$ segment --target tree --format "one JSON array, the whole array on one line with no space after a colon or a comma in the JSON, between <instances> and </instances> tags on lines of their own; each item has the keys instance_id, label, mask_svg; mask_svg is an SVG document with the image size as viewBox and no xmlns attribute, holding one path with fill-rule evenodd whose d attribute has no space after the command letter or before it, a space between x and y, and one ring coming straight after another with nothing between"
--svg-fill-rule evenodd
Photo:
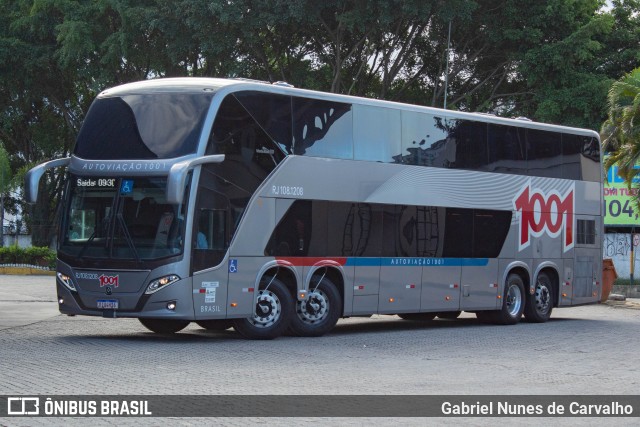
<instances>
[{"instance_id":1,"label":"tree","mask_svg":"<svg viewBox=\"0 0 640 427\"><path fill-rule=\"evenodd\" d=\"M609 167L618 164L618 173L630 186L634 179L640 172L636 167L640 162L640 68L637 68L612 85L608 97L608 117L601 128L601 137L604 149L609 153L605 167Z\"/></svg>"},{"instance_id":2,"label":"tree","mask_svg":"<svg viewBox=\"0 0 640 427\"><path fill-rule=\"evenodd\" d=\"M9 156L4 147L0 143L0 246L4 246L4 227L5 205L5 198L8 191L11 187L11 183L12 175L9 160Z\"/></svg>"},{"instance_id":3,"label":"tree","mask_svg":"<svg viewBox=\"0 0 640 427\"><path fill-rule=\"evenodd\" d=\"M175 76L245 77L270 81L285 80L299 87L442 107L447 73L449 109L489 112L507 116L524 116L552 123L597 128L606 116L604 101L609 85L640 60L640 0L611 0L611 10L603 10L604 0L546 0L534 2L515 0L257 0L0 0L0 113L0 140L9 154L11 166L17 175L35 163L69 155L89 105L101 89L141 79ZM55 231L53 226L62 190L62 173L56 171L45 174L40 192L43 196L34 208L24 210L35 244L48 246ZM8 206L23 202L9 196ZM446 43L451 25L451 44ZM444 66L449 58L449 73Z\"/></svg>"},{"instance_id":4,"label":"tree","mask_svg":"<svg viewBox=\"0 0 640 427\"><path fill-rule=\"evenodd\" d=\"M80 2L69 0L0 0L0 7L5 11L0 18L0 140L11 155L14 170L25 172L28 167L49 159L69 156L85 114L96 95L104 88L128 81L163 75L173 62L167 58L165 44L158 31L154 31L150 17L158 15L154 1L122 1L100 0L93 2ZM23 209L28 227L32 234L32 244L40 246L49 246L55 231L56 216L62 190L63 176L59 171L50 171L41 180L40 198L35 206Z\"/></svg>"}]
</instances>

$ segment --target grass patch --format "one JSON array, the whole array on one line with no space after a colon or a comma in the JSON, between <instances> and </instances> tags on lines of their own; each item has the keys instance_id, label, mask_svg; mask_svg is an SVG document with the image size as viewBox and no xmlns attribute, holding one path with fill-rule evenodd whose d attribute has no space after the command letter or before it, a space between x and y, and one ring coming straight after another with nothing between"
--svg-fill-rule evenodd
<instances>
[{"instance_id":1,"label":"grass patch","mask_svg":"<svg viewBox=\"0 0 640 427\"><path fill-rule=\"evenodd\" d=\"M614 286L632 286L631 281L630 279L626 278L619 278L614 281ZM634 277L633 286L637 286L640 285L640 277Z\"/></svg>"}]
</instances>

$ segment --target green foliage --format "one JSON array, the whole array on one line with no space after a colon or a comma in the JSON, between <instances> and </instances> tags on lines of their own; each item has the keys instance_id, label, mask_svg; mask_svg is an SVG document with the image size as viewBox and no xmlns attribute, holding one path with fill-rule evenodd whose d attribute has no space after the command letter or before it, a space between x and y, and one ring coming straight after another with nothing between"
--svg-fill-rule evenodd
<instances>
[{"instance_id":1,"label":"green foliage","mask_svg":"<svg viewBox=\"0 0 640 427\"><path fill-rule=\"evenodd\" d=\"M630 73L626 75L611 86L608 97L608 117L602 126L601 135L603 145L609 156L606 161L607 167L617 163L619 175L630 185L640 171L635 166L640 163L640 68L637 68Z\"/></svg>"},{"instance_id":2,"label":"green foliage","mask_svg":"<svg viewBox=\"0 0 640 427\"><path fill-rule=\"evenodd\" d=\"M640 280L637 278L634 279L633 285L632 284L630 279L628 278L619 278L615 280L613 285L615 286L640 286Z\"/></svg>"},{"instance_id":3,"label":"green foliage","mask_svg":"<svg viewBox=\"0 0 640 427\"><path fill-rule=\"evenodd\" d=\"M48 248L44 247L39 247L21 248L16 245L12 245L7 247L0 247L0 264L23 264L43 267L47 267L51 269L55 269L56 259L56 253Z\"/></svg>"},{"instance_id":4,"label":"green foliage","mask_svg":"<svg viewBox=\"0 0 640 427\"><path fill-rule=\"evenodd\" d=\"M271 81L284 80L300 87L435 106L443 106L447 56L449 60L447 97L449 109L490 112L507 116L526 116L536 120L598 129L606 116L605 100L609 86L640 62L640 0L611 0L609 10L602 9L605 0L544 0L526 3L520 0L263 0L92 0L0 0L0 142L7 150L12 171L24 171L26 166L69 155L90 103L102 89L135 80L174 76L245 77ZM52 239L63 183L62 171L53 171L44 176L37 205L28 209L18 196L5 200L10 212L21 204L36 245L47 246ZM447 46L449 23L451 27L451 44Z\"/></svg>"},{"instance_id":5,"label":"green foliage","mask_svg":"<svg viewBox=\"0 0 640 427\"><path fill-rule=\"evenodd\" d=\"M0 193L4 193L8 191L11 186L12 179L12 175L11 168L9 160L9 155L6 150L2 144L0 144Z\"/></svg>"}]
</instances>

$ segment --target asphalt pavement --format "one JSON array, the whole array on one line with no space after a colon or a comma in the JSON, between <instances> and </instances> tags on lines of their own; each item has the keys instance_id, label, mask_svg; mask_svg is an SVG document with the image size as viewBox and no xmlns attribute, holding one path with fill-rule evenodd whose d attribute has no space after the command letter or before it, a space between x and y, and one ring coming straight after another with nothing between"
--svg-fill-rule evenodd
<instances>
[{"instance_id":1,"label":"asphalt pavement","mask_svg":"<svg viewBox=\"0 0 640 427\"><path fill-rule=\"evenodd\" d=\"M19 275L0 275L0 330L20 326L36 323L59 315L56 297L55 278L51 276Z\"/></svg>"}]
</instances>

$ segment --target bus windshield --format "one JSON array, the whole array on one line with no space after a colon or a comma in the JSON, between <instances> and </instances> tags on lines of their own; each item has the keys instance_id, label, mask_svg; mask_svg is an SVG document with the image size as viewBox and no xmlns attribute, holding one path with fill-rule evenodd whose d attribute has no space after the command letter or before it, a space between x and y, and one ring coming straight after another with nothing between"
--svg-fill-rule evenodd
<instances>
[{"instance_id":1,"label":"bus windshield","mask_svg":"<svg viewBox=\"0 0 640 427\"><path fill-rule=\"evenodd\" d=\"M212 92L204 94L157 93L124 95L120 97L109 97L97 98L92 105L85 119L77 139L74 154L83 159L162 159L178 157L196 152L199 137L213 94Z\"/></svg>"},{"instance_id":2,"label":"bus windshield","mask_svg":"<svg viewBox=\"0 0 640 427\"><path fill-rule=\"evenodd\" d=\"M124 178L102 177L84 177L71 175L60 248L61 253L77 258L93 258L126 259L138 261L169 257L181 254L183 250L184 222L184 205L167 205L165 193L167 181L167 177L146 177Z\"/></svg>"}]
</instances>

